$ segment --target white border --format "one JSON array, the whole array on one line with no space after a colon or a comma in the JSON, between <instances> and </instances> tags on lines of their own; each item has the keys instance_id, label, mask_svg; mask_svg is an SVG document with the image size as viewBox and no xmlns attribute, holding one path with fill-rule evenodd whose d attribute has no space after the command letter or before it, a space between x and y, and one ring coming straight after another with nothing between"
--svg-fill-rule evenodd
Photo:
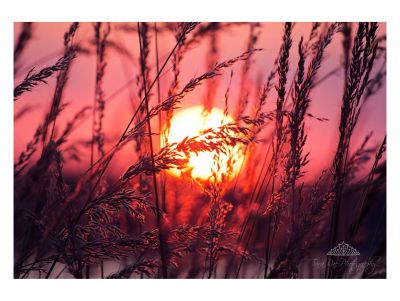
<instances>
[{"instance_id":1,"label":"white border","mask_svg":"<svg viewBox=\"0 0 400 301\"><path fill-rule=\"evenodd\" d=\"M1 279L0 300L122 300L126 298L140 300L250 300L267 299L278 300L301 299L335 300L394 300L398 295L396 287L399 282L400 244L399 245L400 213L400 139L399 126L400 104L399 85L400 49L399 10L395 4L367 0L359 1L339 0L335 1L307 0L255 1L251 0L233 1L206 0L188 1L166 0L157 2L146 0L134 1L99 1L65 0L67 1L36 0L32 1L1 1L0 8L0 142L0 183L1 187L0 208L0 272ZM12 280L13 253L12 249L13 241L12 229L13 203L13 113L12 95L13 81L13 21L73 21L148 21L152 20L165 21L344 21L359 21L363 20L387 22L388 42L388 91L387 95L388 145L388 268L388 280L299 280L295 281L279 280L140 280L116 281L86 280L81 281L69 280Z\"/></svg>"}]
</instances>

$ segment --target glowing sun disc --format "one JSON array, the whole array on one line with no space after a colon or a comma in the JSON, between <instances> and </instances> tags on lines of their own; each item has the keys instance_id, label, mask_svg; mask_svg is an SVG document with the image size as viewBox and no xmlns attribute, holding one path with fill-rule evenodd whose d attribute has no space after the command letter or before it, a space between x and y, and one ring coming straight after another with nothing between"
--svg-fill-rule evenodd
<instances>
[{"instance_id":1,"label":"glowing sun disc","mask_svg":"<svg viewBox=\"0 0 400 301\"><path fill-rule=\"evenodd\" d=\"M202 131L212 128L216 130L223 125L230 123L234 121L231 116L225 116L223 110L214 107L210 112L206 112L203 106L194 106L181 110L173 115L168 138L168 143L178 143L187 137L192 137L200 135ZM230 155L219 154L217 162L214 158L216 151L210 152L190 153L188 168L193 179L202 180L206 180L211 178L213 174L217 169L217 165L219 165L218 174L223 174L229 178L234 177L239 171L244 160L244 156L240 144L234 147L230 147L229 151ZM171 169L166 171L173 176L181 177L181 171L176 169ZM228 163L231 166L228 168Z\"/></svg>"}]
</instances>

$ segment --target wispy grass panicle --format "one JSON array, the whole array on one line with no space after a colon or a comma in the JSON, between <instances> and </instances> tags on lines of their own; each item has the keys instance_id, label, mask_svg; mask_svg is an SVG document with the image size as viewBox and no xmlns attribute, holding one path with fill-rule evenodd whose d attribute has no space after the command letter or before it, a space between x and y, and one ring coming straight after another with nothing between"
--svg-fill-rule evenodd
<instances>
[{"instance_id":1,"label":"wispy grass panicle","mask_svg":"<svg viewBox=\"0 0 400 301\"><path fill-rule=\"evenodd\" d=\"M333 23L328 29L326 34L320 38L317 44L315 53L306 72L305 67L305 51L303 48L303 39L301 39L298 47L299 57L297 76L292 97L293 101L293 106L291 111L288 115L288 125L290 132L290 153L286 165L287 182L291 188L292 202L292 231L294 231L295 225L295 212L296 204L295 193L296 181L305 173L301 170L307 165L309 153L304 154L303 151L307 138L305 131L305 118L311 100L309 95L315 79L317 72L321 65L323 59L323 55L326 48L330 43L334 34L337 29L338 24Z\"/></svg>"},{"instance_id":2,"label":"wispy grass panicle","mask_svg":"<svg viewBox=\"0 0 400 301\"><path fill-rule=\"evenodd\" d=\"M254 62L251 55L249 57L243 64L240 76L241 76L240 91L238 101L238 111L236 115L238 119L239 118L244 115L246 109L248 105L249 99L249 92L250 94L249 87L251 86L250 79L248 75L250 69ZM261 33L260 28L260 23L250 23L250 27L249 36L247 44L247 51L250 51L255 48L258 40Z\"/></svg>"},{"instance_id":3,"label":"wispy grass panicle","mask_svg":"<svg viewBox=\"0 0 400 301\"><path fill-rule=\"evenodd\" d=\"M24 22L22 26L22 29L18 37L16 44L14 48L14 74L17 74L20 68L21 62L20 63L20 58L26 47L30 42L32 40L34 27L32 23L33 22Z\"/></svg>"},{"instance_id":4,"label":"wispy grass panicle","mask_svg":"<svg viewBox=\"0 0 400 301\"><path fill-rule=\"evenodd\" d=\"M310 33L308 39L305 43L304 46L304 51L306 57L309 54L310 50L310 49L318 36L318 32L320 27L321 27L321 22L313 22L312 25Z\"/></svg>"},{"instance_id":5,"label":"wispy grass panicle","mask_svg":"<svg viewBox=\"0 0 400 301\"><path fill-rule=\"evenodd\" d=\"M207 58L207 68L208 70L212 69L214 65L218 62L219 56L218 41L218 37L217 32L213 31L210 34L210 43ZM207 112L210 112L214 106L218 82L216 78L215 79L208 81L206 91L204 98L204 107Z\"/></svg>"},{"instance_id":6,"label":"wispy grass panicle","mask_svg":"<svg viewBox=\"0 0 400 301\"><path fill-rule=\"evenodd\" d=\"M24 79L19 85L14 88L14 101L16 101L23 93L31 91L34 87L39 85L43 83L47 85L47 79L55 73L59 71L64 70L68 67L70 63L75 57L75 53L69 52L62 57L53 65L42 69L38 72L34 73L34 69L30 70Z\"/></svg>"},{"instance_id":7,"label":"wispy grass panicle","mask_svg":"<svg viewBox=\"0 0 400 301\"><path fill-rule=\"evenodd\" d=\"M275 88L277 92L275 126L275 140L273 144L272 171L271 196L275 197L275 181L278 165L280 161L282 143L284 143L283 139L284 131L283 117L284 117L283 107L286 95L286 86L289 67L289 57L292 44L292 38L291 36L294 24L287 22L284 27L282 42L279 53L277 69L278 79L278 83ZM268 221L265 238L265 257L264 278L266 278L269 266L270 254L272 250L275 236L279 226L281 202L276 202L272 197L270 203L278 204L278 206L273 212Z\"/></svg>"},{"instance_id":8,"label":"wispy grass panicle","mask_svg":"<svg viewBox=\"0 0 400 301\"><path fill-rule=\"evenodd\" d=\"M140 44L140 54L138 59L140 68L138 73L136 77L136 82L138 86L138 95L139 99L145 99L145 101L139 103L138 108L138 113L136 118L136 122L139 123L145 119L146 113L146 101L149 101L151 98L151 93L148 93L149 89L149 86L151 82L150 77L150 64L149 60L150 46L150 35L149 24L145 22L142 22L137 24L137 31ZM148 143L143 139L144 135L144 129L140 129L141 132L136 136L134 137L136 145L135 150L140 155L142 150L144 150L148 147Z\"/></svg>"},{"instance_id":9,"label":"wispy grass panicle","mask_svg":"<svg viewBox=\"0 0 400 301\"><path fill-rule=\"evenodd\" d=\"M93 111L92 131L91 152L91 165L93 164L95 156L94 155L94 146L97 145L98 156L101 157L105 155L104 146L104 135L103 124L105 112L105 98L103 88L103 80L107 63L106 62L106 53L107 39L110 33L110 24L105 24L98 22L94 24L96 51L96 69L95 92Z\"/></svg>"},{"instance_id":10,"label":"wispy grass panicle","mask_svg":"<svg viewBox=\"0 0 400 301\"><path fill-rule=\"evenodd\" d=\"M342 40L343 56L343 60L344 76L345 82L347 79L349 66L351 50L351 46L352 40L351 42L352 28L351 23L346 22L342 24L342 27L341 32L343 37Z\"/></svg>"},{"instance_id":11,"label":"wispy grass panicle","mask_svg":"<svg viewBox=\"0 0 400 301\"><path fill-rule=\"evenodd\" d=\"M150 32L148 23L144 22L141 22L138 28L138 32L140 36L141 44L141 53L139 58L138 58L141 70L144 70L144 79L140 72L137 76L137 81L139 90L138 93L139 99L145 98L145 89L148 90L148 86L151 81L149 77L150 73L149 52L150 54ZM143 114L146 108L142 105L140 108L141 113ZM147 87L144 85L147 84Z\"/></svg>"},{"instance_id":12,"label":"wispy grass panicle","mask_svg":"<svg viewBox=\"0 0 400 301\"><path fill-rule=\"evenodd\" d=\"M339 140L332 168L334 177L333 180L332 189L335 196L335 201L331 217L331 223L329 239L329 246L333 247L337 241L338 237L338 228L340 211L341 209L342 195L346 180L345 176L345 172L348 161L348 156L351 138L359 117L359 115L363 106L362 97L367 86L368 86L370 74L375 60L378 44L376 41L377 23L359 23L357 32L354 38L351 61L349 67L349 72L342 101L341 116L339 127ZM326 277L333 277L333 272L331 267L330 260L327 260Z\"/></svg>"},{"instance_id":13,"label":"wispy grass panicle","mask_svg":"<svg viewBox=\"0 0 400 301\"><path fill-rule=\"evenodd\" d=\"M61 69L57 77L56 85L50 109L46 119L43 126L43 137L42 141L45 145L48 132L49 123L53 123L50 133L50 140L52 140L54 135L57 116L62 102L62 98L65 86L68 80L69 69L71 65L72 59L67 62L64 69ZM73 40L79 25L80 24L76 22L71 24L68 31L64 35L64 57L69 56L75 58L76 50Z\"/></svg>"},{"instance_id":14,"label":"wispy grass panicle","mask_svg":"<svg viewBox=\"0 0 400 301\"><path fill-rule=\"evenodd\" d=\"M262 112L262 110L266 103L268 98L269 94L274 86L274 82L277 72L277 60L275 60L274 64L270 72L265 85L264 85L259 97L256 107L254 115L257 118Z\"/></svg>"}]
</instances>

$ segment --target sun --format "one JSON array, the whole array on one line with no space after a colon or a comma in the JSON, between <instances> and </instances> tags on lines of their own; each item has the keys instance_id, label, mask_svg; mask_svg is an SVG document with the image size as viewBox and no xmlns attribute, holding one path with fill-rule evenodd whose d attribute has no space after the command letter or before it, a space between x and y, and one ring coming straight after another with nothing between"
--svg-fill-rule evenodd
<instances>
[{"instance_id":1,"label":"sun","mask_svg":"<svg viewBox=\"0 0 400 301\"><path fill-rule=\"evenodd\" d=\"M182 109L173 116L168 137L168 143L178 143L187 137L192 137L200 135L202 131L212 128L216 130L223 125L230 123L234 121L232 117L224 114L223 110L214 107L210 112L206 111L203 106L193 106L188 108ZM213 178L213 171L217 171L219 181L224 174L226 179L232 178L237 175L244 161L244 157L241 144L233 147L228 147L228 154L218 154L217 161L215 158L216 152L211 152L190 153L188 168L190 175L193 179L203 181ZM180 177L182 172L177 169L171 169L166 171L173 176Z\"/></svg>"}]
</instances>

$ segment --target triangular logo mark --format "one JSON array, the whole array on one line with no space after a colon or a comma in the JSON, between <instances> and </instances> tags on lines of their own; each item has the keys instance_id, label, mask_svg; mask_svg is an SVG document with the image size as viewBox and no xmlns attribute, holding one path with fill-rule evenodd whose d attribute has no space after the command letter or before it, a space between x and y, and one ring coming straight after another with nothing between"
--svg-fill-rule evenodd
<instances>
[{"instance_id":1,"label":"triangular logo mark","mask_svg":"<svg viewBox=\"0 0 400 301\"><path fill-rule=\"evenodd\" d=\"M340 243L329 251L327 254L329 256L355 256L360 255L359 251L354 248L343 241L344 242Z\"/></svg>"}]
</instances>

